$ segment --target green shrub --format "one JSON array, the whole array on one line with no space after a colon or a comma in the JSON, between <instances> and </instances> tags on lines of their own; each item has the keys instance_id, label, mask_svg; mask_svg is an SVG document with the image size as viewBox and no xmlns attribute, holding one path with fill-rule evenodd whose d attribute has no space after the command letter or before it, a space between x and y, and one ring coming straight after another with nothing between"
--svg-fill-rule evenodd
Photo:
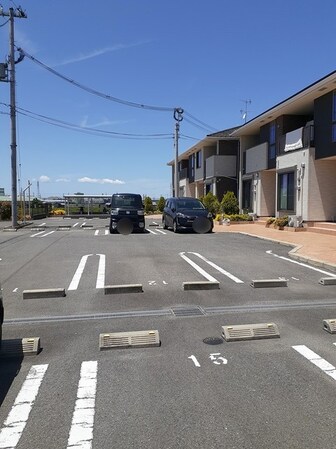
<instances>
[{"instance_id":1,"label":"green shrub","mask_svg":"<svg viewBox=\"0 0 336 449\"><path fill-rule=\"evenodd\" d=\"M165 203L165 199L162 195L159 199L159 200L157 204L157 210L162 213L164 208Z\"/></svg>"},{"instance_id":2,"label":"green shrub","mask_svg":"<svg viewBox=\"0 0 336 449\"><path fill-rule=\"evenodd\" d=\"M146 196L144 199L144 203L145 213L152 213L153 211L153 206L152 199L150 197Z\"/></svg>"},{"instance_id":3,"label":"green shrub","mask_svg":"<svg viewBox=\"0 0 336 449\"><path fill-rule=\"evenodd\" d=\"M212 192L208 192L206 196L200 198L201 201L204 205L212 214L216 214L220 212L220 204L217 198Z\"/></svg>"},{"instance_id":4,"label":"green shrub","mask_svg":"<svg viewBox=\"0 0 336 449\"><path fill-rule=\"evenodd\" d=\"M10 220L11 216L11 203L9 202L1 202L0 205L0 219L3 220Z\"/></svg>"},{"instance_id":5,"label":"green shrub","mask_svg":"<svg viewBox=\"0 0 336 449\"><path fill-rule=\"evenodd\" d=\"M229 218L231 222L232 221L253 221L253 217L247 214L228 214L230 215L225 214L225 218Z\"/></svg>"},{"instance_id":6,"label":"green shrub","mask_svg":"<svg viewBox=\"0 0 336 449\"><path fill-rule=\"evenodd\" d=\"M235 195L232 191L227 191L224 195L220 204L221 209L224 214L234 215L239 213L239 205L238 200Z\"/></svg>"},{"instance_id":7,"label":"green shrub","mask_svg":"<svg viewBox=\"0 0 336 449\"><path fill-rule=\"evenodd\" d=\"M274 221L274 226L284 227L288 225L288 216L284 216L282 217L276 218Z\"/></svg>"}]
</instances>

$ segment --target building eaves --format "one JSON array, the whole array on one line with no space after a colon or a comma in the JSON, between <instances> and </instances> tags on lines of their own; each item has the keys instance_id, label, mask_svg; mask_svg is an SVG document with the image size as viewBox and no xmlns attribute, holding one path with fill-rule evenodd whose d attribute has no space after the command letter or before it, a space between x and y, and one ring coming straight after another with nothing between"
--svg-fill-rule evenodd
<instances>
[{"instance_id":1,"label":"building eaves","mask_svg":"<svg viewBox=\"0 0 336 449\"><path fill-rule=\"evenodd\" d=\"M315 99L327 93L336 89L336 70L335 70L319 80L313 83L291 96L260 114L243 125L238 129L232 132L232 137L240 137L246 135L252 135L258 131L260 127L274 120L281 115L304 115L313 112L314 102Z\"/></svg>"},{"instance_id":2,"label":"building eaves","mask_svg":"<svg viewBox=\"0 0 336 449\"><path fill-rule=\"evenodd\" d=\"M203 139L199 141L191 147L184 152L179 155L178 160L183 160L188 158L191 154L196 152L202 147L213 143L217 140L225 140L238 139L238 137L232 136L232 133L240 128L240 126L235 127L220 131L215 133L209 134ZM168 166L173 166L175 163L175 159L167 163Z\"/></svg>"}]
</instances>

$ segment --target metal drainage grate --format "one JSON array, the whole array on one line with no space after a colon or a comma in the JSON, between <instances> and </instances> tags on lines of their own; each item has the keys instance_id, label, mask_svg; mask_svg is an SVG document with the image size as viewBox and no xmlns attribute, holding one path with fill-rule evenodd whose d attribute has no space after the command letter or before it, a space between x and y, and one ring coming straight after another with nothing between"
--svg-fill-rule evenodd
<instances>
[{"instance_id":1,"label":"metal drainage grate","mask_svg":"<svg viewBox=\"0 0 336 449\"><path fill-rule=\"evenodd\" d=\"M177 308L172 308L172 311L175 316L180 317L199 316L203 316L206 314L198 307L175 307Z\"/></svg>"},{"instance_id":2,"label":"metal drainage grate","mask_svg":"<svg viewBox=\"0 0 336 449\"><path fill-rule=\"evenodd\" d=\"M252 280L250 285L254 288L266 288L283 287L287 287L287 280L283 279L266 279L264 280Z\"/></svg>"},{"instance_id":3,"label":"metal drainage grate","mask_svg":"<svg viewBox=\"0 0 336 449\"><path fill-rule=\"evenodd\" d=\"M336 319L326 319L324 320L323 321L323 329L332 334L336 333Z\"/></svg>"},{"instance_id":4,"label":"metal drainage grate","mask_svg":"<svg viewBox=\"0 0 336 449\"><path fill-rule=\"evenodd\" d=\"M27 355L36 355L41 351L40 342L40 337L33 337L31 338L27 338L8 340L3 340L1 343L0 357L15 357Z\"/></svg>"},{"instance_id":5,"label":"metal drainage grate","mask_svg":"<svg viewBox=\"0 0 336 449\"><path fill-rule=\"evenodd\" d=\"M145 331L122 332L114 333L110 333L100 334L99 339L99 346L100 350L115 349L138 347L157 347L161 345L159 334L157 330L149 330Z\"/></svg>"},{"instance_id":6,"label":"metal drainage grate","mask_svg":"<svg viewBox=\"0 0 336 449\"><path fill-rule=\"evenodd\" d=\"M324 277L319 280L319 283L323 285L336 285L336 277Z\"/></svg>"},{"instance_id":7,"label":"metal drainage grate","mask_svg":"<svg viewBox=\"0 0 336 449\"><path fill-rule=\"evenodd\" d=\"M222 326L222 335L225 340L228 341L251 340L256 339L275 338L279 338L280 336L277 326L273 323L261 323L257 324L238 325L230 326Z\"/></svg>"},{"instance_id":8,"label":"metal drainage grate","mask_svg":"<svg viewBox=\"0 0 336 449\"><path fill-rule=\"evenodd\" d=\"M218 345L223 343L223 339L220 337L207 337L203 339L203 341L204 343L210 345Z\"/></svg>"}]
</instances>

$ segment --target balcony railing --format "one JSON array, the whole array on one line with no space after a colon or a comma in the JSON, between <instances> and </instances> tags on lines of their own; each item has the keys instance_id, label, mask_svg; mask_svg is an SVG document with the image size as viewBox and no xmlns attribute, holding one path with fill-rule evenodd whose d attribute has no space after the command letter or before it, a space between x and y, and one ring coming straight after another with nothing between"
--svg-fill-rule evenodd
<instances>
[{"instance_id":1,"label":"balcony railing","mask_svg":"<svg viewBox=\"0 0 336 449\"><path fill-rule=\"evenodd\" d=\"M285 154L291 151L299 150L305 148L309 148L314 146L314 125L308 125L308 126L297 129L284 135L280 137L279 148L279 155Z\"/></svg>"},{"instance_id":2,"label":"balcony railing","mask_svg":"<svg viewBox=\"0 0 336 449\"><path fill-rule=\"evenodd\" d=\"M182 179L186 179L188 176L188 168L183 168L183 169L179 171L179 177L180 181Z\"/></svg>"}]
</instances>

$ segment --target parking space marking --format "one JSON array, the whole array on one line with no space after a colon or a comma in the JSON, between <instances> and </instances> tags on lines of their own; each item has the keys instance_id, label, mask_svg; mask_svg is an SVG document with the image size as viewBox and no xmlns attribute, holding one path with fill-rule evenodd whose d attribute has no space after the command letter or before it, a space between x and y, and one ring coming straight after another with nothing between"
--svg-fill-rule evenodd
<instances>
[{"instance_id":1,"label":"parking space marking","mask_svg":"<svg viewBox=\"0 0 336 449\"><path fill-rule=\"evenodd\" d=\"M96 237L99 233L99 230L96 230L94 234Z\"/></svg>"},{"instance_id":2,"label":"parking space marking","mask_svg":"<svg viewBox=\"0 0 336 449\"><path fill-rule=\"evenodd\" d=\"M157 235L155 232L149 229L146 229L152 234Z\"/></svg>"},{"instance_id":3,"label":"parking space marking","mask_svg":"<svg viewBox=\"0 0 336 449\"><path fill-rule=\"evenodd\" d=\"M46 231L39 231L39 232L30 236L31 237L35 237L44 233Z\"/></svg>"},{"instance_id":4,"label":"parking space marking","mask_svg":"<svg viewBox=\"0 0 336 449\"><path fill-rule=\"evenodd\" d=\"M45 222L40 224L37 226L41 227L47 224L45 223L47 222Z\"/></svg>"},{"instance_id":5,"label":"parking space marking","mask_svg":"<svg viewBox=\"0 0 336 449\"><path fill-rule=\"evenodd\" d=\"M98 273L97 276L96 287L97 289L101 289L105 287L105 268L106 256L103 254L97 254L99 257Z\"/></svg>"},{"instance_id":6,"label":"parking space marking","mask_svg":"<svg viewBox=\"0 0 336 449\"><path fill-rule=\"evenodd\" d=\"M45 237L49 235L50 235L56 231L51 231L41 236L41 238Z\"/></svg>"},{"instance_id":7,"label":"parking space marking","mask_svg":"<svg viewBox=\"0 0 336 449\"><path fill-rule=\"evenodd\" d=\"M209 281L212 282L219 282L214 277L209 274L194 262L185 255L185 252L180 252L179 255L189 264L194 268L203 276Z\"/></svg>"},{"instance_id":8,"label":"parking space marking","mask_svg":"<svg viewBox=\"0 0 336 449\"><path fill-rule=\"evenodd\" d=\"M82 363L76 401L69 435L67 448L91 448L92 446L95 409L95 404L97 385L97 372L98 366L97 361L87 361Z\"/></svg>"},{"instance_id":9,"label":"parking space marking","mask_svg":"<svg viewBox=\"0 0 336 449\"><path fill-rule=\"evenodd\" d=\"M312 363L319 368L326 374L336 380L336 368L331 364L327 361L319 356L319 355L315 353L306 346L304 345L296 345L298 346L293 346L291 347Z\"/></svg>"},{"instance_id":10,"label":"parking space marking","mask_svg":"<svg viewBox=\"0 0 336 449\"><path fill-rule=\"evenodd\" d=\"M73 228L79 225L79 222L76 223L72 226Z\"/></svg>"},{"instance_id":11,"label":"parking space marking","mask_svg":"<svg viewBox=\"0 0 336 449\"><path fill-rule=\"evenodd\" d=\"M81 259L74 276L68 288L68 290L75 290L77 289L83 272L88 258L89 257L93 255L91 254L87 255L84 255Z\"/></svg>"},{"instance_id":12,"label":"parking space marking","mask_svg":"<svg viewBox=\"0 0 336 449\"><path fill-rule=\"evenodd\" d=\"M163 231L159 229L156 229L156 231L164 235L166 235L166 232Z\"/></svg>"},{"instance_id":13,"label":"parking space marking","mask_svg":"<svg viewBox=\"0 0 336 449\"><path fill-rule=\"evenodd\" d=\"M33 406L43 379L48 367L48 363L44 365L33 365L30 370L16 398L13 406L0 432L0 447L2 448L15 449L25 428L30 413Z\"/></svg>"},{"instance_id":14,"label":"parking space marking","mask_svg":"<svg viewBox=\"0 0 336 449\"><path fill-rule=\"evenodd\" d=\"M207 263L221 273L228 277L232 280L237 283L243 283L245 282L230 273L207 259L203 256L198 253L194 252L190 252L188 253L193 254L195 255Z\"/></svg>"},{"instance_id":15,"label":"parking space marking","mask_svg":"<svg viewBox=\"0 0 336 449\"><path fill-rule=\"evenodd\" d=\"M265 252L277 258L291 262L291 263L299 265L321 273L324 274L325 274L331 277L336 277L335 273L333 273L320 269L304 263L303 262L299 262L289 258L283 256L279 256L279 255L273 253L272 250L269 250Z\"/></svg>"}]
</instances>

